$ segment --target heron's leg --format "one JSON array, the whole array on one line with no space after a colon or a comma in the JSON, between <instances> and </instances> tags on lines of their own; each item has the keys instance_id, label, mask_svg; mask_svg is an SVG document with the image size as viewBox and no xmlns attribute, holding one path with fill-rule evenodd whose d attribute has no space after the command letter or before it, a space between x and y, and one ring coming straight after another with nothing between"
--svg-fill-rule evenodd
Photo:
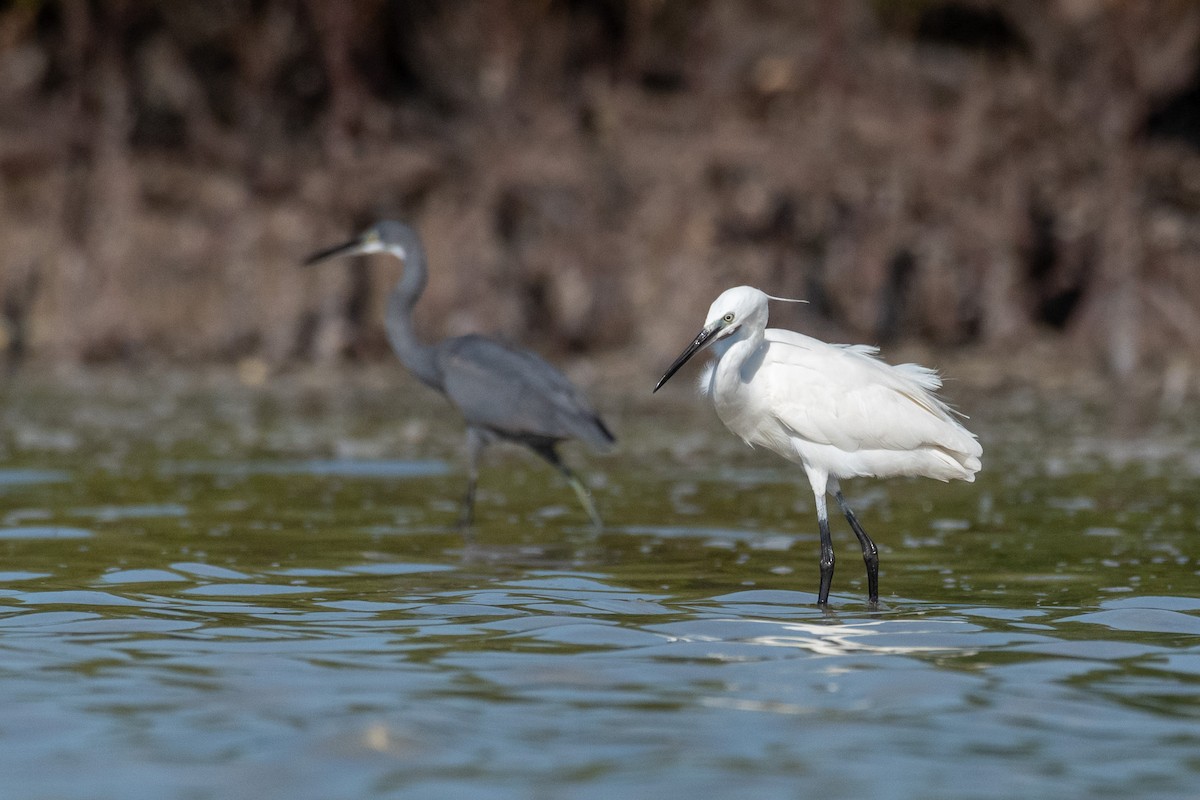
<instances>
[{"instance_id":1,"label":"heron's leg","mask_svg":"<svg viewBox=\"0 0 1200 800\"><path fill-rule=\"evenodd\" d=\"M867 573L869 602L873 605L878 604L878 553L876 545L861 526L854 513L845 500L839 488L835 488L834 492L835 498L838 504L860 542Z\"/></svg>"},{"instance_id":2,"label":"heron's leg","mask_svg":"<svg viewBox=\"0 0 1200 800\"><path fill-rule=\"evenodd\" d=\"M835 556L828 518L825 492L814 492L820 531L820 581L818 599L818 605L827 605L835 564Z\"/></svg>"},{"instance_id":3,"label":"heron's leg","mask_svg":"<svg viewBox=\"0 0 1200 800\"><path fill-rule=\"evenodd\" d=\"M468 478L466 493L459 519L459 526L465 528L469 527L473 524L475 495L478 478L478 461L486 440L482 432L475 428L467 427L466 454Z\"/></svg>"},{"instance_id":4,"label":"heron's leg","mask_svg":"<svg viewBox=\"0 0 1200 800\"><path fill-rule=\"evenodd\" d=\"M603 524L589 492L587 488L573 471L561 460L553 443L530 445L531 448L562 474L575 493L593 525L597 529L603 528Z\"/></svg>"}]
</instances>

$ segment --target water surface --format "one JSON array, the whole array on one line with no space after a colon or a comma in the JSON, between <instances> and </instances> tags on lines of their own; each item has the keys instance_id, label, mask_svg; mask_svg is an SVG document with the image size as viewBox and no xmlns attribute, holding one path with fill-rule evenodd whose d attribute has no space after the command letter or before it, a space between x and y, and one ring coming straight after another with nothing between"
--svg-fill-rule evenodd
<instances>
[{"instance_id":1,"label":"water surface","mask_svg":"<svg viewBox=\"0 0 1200 800\"><path fill-rule=\"evenodd\" d=\"M881 609L866 607L863 569L852 534L835 520L839 559L830 612L815 608L817 538L810 495L796 469L737 443L686 393L604 404L624 447L610 458L567 452L592 485L607 528L593 532L566 485L532 458L512 449L492 452L481 481L477 526L468 537L453 527L463 483L459 426L440 401L404 378L316 380L293 375L254 391L224 379L165 375L18 381L5 387L0 454L0 760L6 798L722 797L929 798L1193 797L1200 782L1200 618L1196 422L1149 419L1130 425L1084 403L1016 391L964 400L985 443L985 470L976 484L848 481L847 495L881 547Z\"/></svg>"}]
</instances>

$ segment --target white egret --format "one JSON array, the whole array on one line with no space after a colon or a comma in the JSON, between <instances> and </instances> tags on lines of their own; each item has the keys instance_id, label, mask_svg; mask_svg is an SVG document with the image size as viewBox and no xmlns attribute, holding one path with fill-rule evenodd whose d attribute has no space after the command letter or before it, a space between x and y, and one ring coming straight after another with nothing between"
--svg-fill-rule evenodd
<instances>
[{"instance_id":1,"label":"white egret","mask_svg":"<svg viewBox=\"0 0 1200 800\"><path fill-rule=\"evenodd\" d=\"M818 604L827 605L835 560L826 507L826 494L831 491L859 541L867 571L869 602L878 602L878 551L842 495L839 480L854 477L924 476L946 481L958 479L970 482L981 467L982 448L974 435L961 425L950 408L934 394L942 386L936 371L914 364L890 365L876 358L877 347L831 344L789 330L767 329L769 299L777 299L746 285L724 291L710 307L703 329L658 381L655 392L694 355L710 346L716 356L701 377L700 390L712 398L718 415L727 427L751 446L763 446L804 467L815 497L820 534L820 577Z\"/></svg>"}]
</instances>

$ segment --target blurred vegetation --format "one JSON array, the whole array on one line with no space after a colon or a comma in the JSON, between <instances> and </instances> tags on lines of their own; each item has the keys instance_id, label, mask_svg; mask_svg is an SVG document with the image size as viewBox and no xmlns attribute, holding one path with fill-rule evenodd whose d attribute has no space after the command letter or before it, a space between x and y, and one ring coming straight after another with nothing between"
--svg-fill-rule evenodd
<instances>
[{"instance_id":1,"label":"blurred vegetation","mask_svg":"<svg viewBox=\"0 0 1200 800\"><path fill-rule=\"evenodd\" d=\"M1191 387L1200 331L1200 4L1176 0L1124 3L1105 0L793 3L788 0L7 0L0 5L0 337L10 360L262 360L267 363L382 355L381 301L398 267L357 264L305 273L295 266L309 250L347 236L381 214L412 219L427 237L434 275L417 317L430 336L476 330L496 332L548 353L660 366L695 330L713 296L740 281L814 302L779 319L823 336L873 342L916 341L1007 357L1047 346L1064 368L1085 366L1125 377L1147 373Z\"/></svg>"}]
</instances>

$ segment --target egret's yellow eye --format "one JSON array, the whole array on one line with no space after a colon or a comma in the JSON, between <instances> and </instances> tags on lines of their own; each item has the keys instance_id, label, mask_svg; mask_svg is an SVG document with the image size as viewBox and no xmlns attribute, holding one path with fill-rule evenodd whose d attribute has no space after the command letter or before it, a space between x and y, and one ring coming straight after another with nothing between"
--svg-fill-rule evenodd
<instances>
[{"instance_id":1,"label":"egret's yellow eye","mask_svg":"<svg viewBox=\"0 0 1200 800\"><path fill-rule=\"evenodd\" d=\"M734 313L728 313L723 317L724 323L731 323L734 319Z\"/></svg>"}]
</instances>

